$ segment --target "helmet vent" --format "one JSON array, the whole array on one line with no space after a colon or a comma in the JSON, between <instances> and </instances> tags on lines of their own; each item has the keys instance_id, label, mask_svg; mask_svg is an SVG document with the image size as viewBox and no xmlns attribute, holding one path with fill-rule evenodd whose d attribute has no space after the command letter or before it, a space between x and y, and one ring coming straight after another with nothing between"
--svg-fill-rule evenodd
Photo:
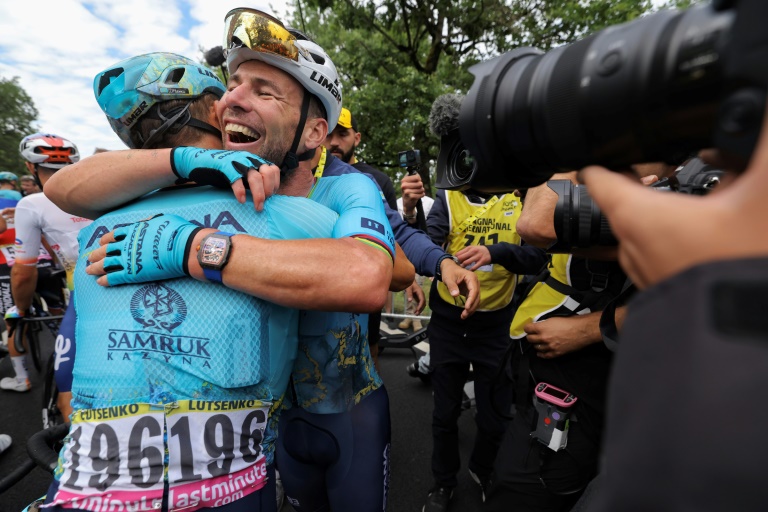
<instances>
[{"instance_id":1,"label":"helmet vent","mask_svg":"<svg viewBox=\"0 0 768 512\"><path fill-rule=\"evenodd\" d=\"M309 52L312 57L314 62L320 65L324 65L325 63L325 59L324 57L320 55L315 53Z\"/></svg>"},{"instance_id":2,"label":"helmet vent","mask_svg":"<svg viewBox=\"0 0 768 512\"><path fill-rule=\"evenodd\" d=\"M168 77L168 82L178 84L182 79L185 73L185 68L179 68L172 70Z\"/></svg>"},{"instance_id":3,"label":"helmet vent","mask_svg":"<svg viewBox=\"0 0 768 512\"><path fill-rule=\"evenodd\" d=\"M121 67L111 69L103 73L100 79L98 89L98 94L101 95L102 91L111 83L113 79L121 75L125 70Z\"/></svg>"}]
</instances>

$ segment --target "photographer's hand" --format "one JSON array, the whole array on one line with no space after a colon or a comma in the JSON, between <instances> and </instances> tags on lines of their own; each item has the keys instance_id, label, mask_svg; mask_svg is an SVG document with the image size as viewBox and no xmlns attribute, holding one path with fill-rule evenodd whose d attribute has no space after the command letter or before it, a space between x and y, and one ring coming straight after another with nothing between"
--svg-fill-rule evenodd
<instances>
[{"instance_id":1,"label":"photographer's hand","mask_svg":"<svg viewBox=\"0 0 768 512\"><path fill-rule=\"evenodd\" d=\"M602 342L599 326L601 311L588 314L569 317L553 317L537 322L531 322L523 327L527 334L526 341L532 345L538 357L546 359L556 358L583 348L594 343Z\"/></svg>"},{"instance_id":2,"label":"photographer's hand","mask_svg":"<svg viewBox=\"0 0 768 512\"><path fill-rule=\"evenodd\" d=\"M481 267L492 263L490 253L487 247L482 245L478 245L476 246L470 245L458 251L455 255L462 267L475 271Z\"/></svg>"},{"instance_id":3,"label":"photographer's hand","mask_svg":"<svg viewBox=\"0 0 768 512\"><path fill-rule=\"evenodd\" d=\"M751 169L730 186L704 197L660 192L645 187L624 176L596 167L591 167L582 171L582 177L591 195L609 220L613 231L619 241L619 261L631 279L641 288L645 288L698 264L720 260L768 255L768 239L756 234L765 232L768 204L765 199L765 192L768 188L768 143L765 143L761 154L756 153Z\"/></svg>"}]
</instances>

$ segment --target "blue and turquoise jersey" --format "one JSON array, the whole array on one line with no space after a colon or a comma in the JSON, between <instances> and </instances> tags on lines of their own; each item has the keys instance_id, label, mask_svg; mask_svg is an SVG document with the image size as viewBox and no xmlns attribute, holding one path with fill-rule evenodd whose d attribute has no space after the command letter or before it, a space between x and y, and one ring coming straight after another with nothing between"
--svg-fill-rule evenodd
<instances>
[{"instance_id":1,"label":"blue and turquoise jersey","mask_svg":"<svg viewBox=\"0 0 768 512\"><path fill-rule=\"evenodd\" d=\"M302 311L299 327L299 349L292 376L296 405L314 413L324 414L348 411L365 396L381 386L382 381L375 369L368 345L367 315L339 312ZM379 191L374 182L350 166L330 156L322 176L317 181L309 197L339 214L339 219L334 229L334 238L352 236L394 256L394 239ZM343 264L344 258L340 255L338 264Z\"/></svg>"},{"instance_id":2,"label":"blue and turquoise jersey","mask_svg":"<svg viewBox=\"0 0 768 512\"><path fill-rule=\"evenodd\" d=\"M306 198L275 196L268 200L262 213L255 212L252 203L239 204L229 190L219 190L209 187L186 187L156 192L100 218L79 233L81 253L76 270L77 349L72 390L74 409L96 409L132 404L169 404L189 400L224 408L223 401L258 401L274 411L285 393L297 346L298 312L213 283L203 283L187 277L159 282L103 288L85 270L87 254L98 247L99 238L116 227L143 219L159 212L175 214L203 227L269 239L330 238L339 215ZM268 464L272 459L275 432L270 426L264 433L263 445ZM150 254L144 264L154 264Z\"/></svg>"},{"instance_id":3,"label":"blue and turquoise jersey","mask_svg":"<svg viewBox=\"0 0 768 512\"><path fill-rule=\"evenodd\" d=\"M0 191L0 200L7 201L11 201L18 202L22 198L22 194L15 190L9 190L5 189ZM9 207L6 203L1 205L4 208Z\"/></svg>"}]
</instances>

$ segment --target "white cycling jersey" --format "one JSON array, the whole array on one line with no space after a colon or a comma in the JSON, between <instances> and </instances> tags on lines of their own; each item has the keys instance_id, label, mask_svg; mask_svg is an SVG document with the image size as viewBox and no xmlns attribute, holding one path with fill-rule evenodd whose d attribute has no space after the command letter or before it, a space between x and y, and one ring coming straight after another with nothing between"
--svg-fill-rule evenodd
<instances>
[{"instance_id":1,"label":"white cycling jersey","mask_svg":"<svg viewBox=\"0 0 768 512\"><path fill-rule=\"evenodd\" d=\"M80 230L90 224L91 220L69 214L60 209L42 193L37 193L22 198L16 206L15 219L16 238L15 243L15 259L17 264L30 265L36 264L41 246L41 239L43 235L66 272L68 287L72 290L72 276L78 257L78 243L77 236Z\"/></svg>"}]
</instances>

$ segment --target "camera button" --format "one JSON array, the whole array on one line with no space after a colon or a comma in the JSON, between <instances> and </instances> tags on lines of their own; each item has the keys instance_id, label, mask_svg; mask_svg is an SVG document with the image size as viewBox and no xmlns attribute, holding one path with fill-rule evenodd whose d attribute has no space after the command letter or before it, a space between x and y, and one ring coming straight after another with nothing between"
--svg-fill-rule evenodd
<instances>
[{"instance_id":1,"label":"camera button","mask_svg":"<svg viewBox=\"0 0 768 512\"><path fill-rule=\"evenodd\" d=\"M621 50L616 49L612 50L602 57L597 70L601 76L609 76L617 72L622 66L624 60Z\"/></svg>"}]
</instances>

